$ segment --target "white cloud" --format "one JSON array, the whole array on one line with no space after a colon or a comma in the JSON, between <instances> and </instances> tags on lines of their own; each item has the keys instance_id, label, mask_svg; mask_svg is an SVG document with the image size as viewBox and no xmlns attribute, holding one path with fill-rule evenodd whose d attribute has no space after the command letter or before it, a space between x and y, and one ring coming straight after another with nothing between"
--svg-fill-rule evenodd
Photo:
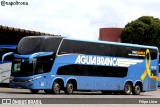
<instances>
[{"instance_id":1,"label":"white cloud","mask_svg":"<svg viewBox=\"0 0 160 107\"><path fill-rule=\"evenodd\" d=\"M0 6L0 24L2 25L33 30L65 36L69 36L78 38L91 39L98 39L99 33L99 28L108 27L124 27L127 23L140 17L144 15L150 15L156 17L160 17L160 16L159 12L160 8L158 4L160 4L160 1L156 0L100 0L50 0L46 1L42 0L17 0L20 1L27 1L29 5L27 6L21 6L17 5L10 7L12 6ZM5 0L8 1L16 1L14 0Z\"/></svg>"}]
</instances>

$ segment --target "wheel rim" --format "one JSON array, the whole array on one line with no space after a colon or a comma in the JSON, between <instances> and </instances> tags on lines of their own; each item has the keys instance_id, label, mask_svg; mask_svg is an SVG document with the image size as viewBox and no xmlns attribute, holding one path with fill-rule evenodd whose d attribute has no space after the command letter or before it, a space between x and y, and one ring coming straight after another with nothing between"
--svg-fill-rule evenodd
<instances>
[{"instance_id":1,"label":"wheel rim","mask_svg":"<svg viewBox=\"0 0 160 107\"><path fill-rule=\"evenodd\" d=\"M140 93L140 87L139 86L135 86L135 93L138 94Z\"/></svg>"},{"instance_id":2,"label":"wheel rim","mask_svg":"<svg viewBox=\"0 0 160 107\"><path fill-rule=\"evenodd\" d=\"M56 83L54 86L54 91L56 94L60 93L60 88L59 84Z\"/></svg>"},{"instance_id":3,"label":"wheel rim","mask_svg":"<svg viewBox=\"0 0 160 107\"><path fill-rule=\"evenodd\" d=\"M130 85L127 84L125 88L125 92L128 94L132 93L131 92L131 88Z\"/></svg>"},{"instance_id":4,"label":"wheel rim","mask_svg":"<svg viewBox=\"0 0 160 107\"><path fill-rule=\"evenodd\" d=\"M69 84L67 88L69 94L70 92L70 94L73 93L73 84Z\"/></svg>"}]
</instances>

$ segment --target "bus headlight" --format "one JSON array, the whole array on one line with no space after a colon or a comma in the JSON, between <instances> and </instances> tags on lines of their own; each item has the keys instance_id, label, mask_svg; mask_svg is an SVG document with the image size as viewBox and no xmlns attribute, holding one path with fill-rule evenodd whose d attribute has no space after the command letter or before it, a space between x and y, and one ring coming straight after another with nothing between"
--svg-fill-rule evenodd
<instances>
[{"instance_id":1,"label":"bus headlight","mask_svg":"<svg viewBox=\"0 0 160 107\"><path fill-rule=\"evenodd\" d=\"M40 78L42 77L40 76L37 77L28 79L26 82L30 82Z\"/></svg>"},{"instance_id":2,"label":"bus headlight","mask_svg":"<svg viewBox=\"0 0 160 107\"><path fill-rule=\"evenodd\" d=\"M28 80L25 82L30 82L34 80L34 78L32 78Z\"/></svg>"}]
</instances>

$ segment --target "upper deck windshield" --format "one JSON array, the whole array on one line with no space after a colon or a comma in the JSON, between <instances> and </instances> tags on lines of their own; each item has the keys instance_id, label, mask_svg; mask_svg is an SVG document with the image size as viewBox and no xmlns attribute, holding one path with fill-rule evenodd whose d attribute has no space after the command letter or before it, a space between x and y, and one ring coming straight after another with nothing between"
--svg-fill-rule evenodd
<instances>
[{"instance_id":1,"label":"upper deck windshield","mask_svg":"<svg viewBox=\"0 0 160 107\"><path fill-rule=\"evenodd\" d=\"M38 52L56 52L60 43L62 39L62 37L52 36L40 36L36 37L30 36L29 37L25 37L21 39L17 47L17 50L18 54L24 54L22 55L32 54Z\"/></svg>"}]
</instances>

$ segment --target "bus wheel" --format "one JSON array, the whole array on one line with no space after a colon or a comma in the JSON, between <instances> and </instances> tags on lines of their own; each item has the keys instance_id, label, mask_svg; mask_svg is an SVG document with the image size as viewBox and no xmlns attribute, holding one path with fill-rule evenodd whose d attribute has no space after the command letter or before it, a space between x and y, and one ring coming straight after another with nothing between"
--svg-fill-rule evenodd
<instances>
[{"instance_id":1,"label":"bus wheel","mask_svg":"<svg viewBox=\"0 0 160 107\"><path fill-rule=\"evenodd\" d=\"M66 88L65 93L68 94L73 94L74 90L74 84L72 82L68 82L66 86Z\"/></svg>"},{"instance_id":2,"label":"bus wheel","mask_svg":"<svg viewBox=\"0 0 160 107\"><path fill-rule=\"evenodd\" d=\"M54 92L51 90L45 90L43 91L47 94L52 94Z\"/></svg>"},{"instance_id":3,"label":"bus wheel","mask_svg":"<svg viewBox=\"0 0 160 107\"><path fill-rule=\"evenodd\" d=\"M30 89L31 93L36 94L40 91L35 89Z\"/></svg>"},{"instance_id":4,"label":"bus wheel","mask_svg":"<svg viewBox=\"0 0 160 107\"><path fill-rule=\"evenodd\" d=\"M132 86L128 81L125 85L124 90L124 94L128 95L131 94L132 90Z\"/></svg>"},{"instance_id":5,"label":"bus wheel","mask_svg":"<svg viewBox=\"0 0 160 107\"><path fill-rule=\"evenodd\" d=\"M55 94L59 94L60 92L60 85L58 81L55 81L53 85L52 92Z\"/></svg>"},{"instance_id":6,"label":"bus wheel","mask_svg":"<svg viewBox=\"0 0 160 107\"><path fill-rule=\"evenodd\" d=\"M139 95L141 91L141 87L140 84L136 84L133 88L133 89L132 93L135 95Z\"/></svg>"}]
</instances>

